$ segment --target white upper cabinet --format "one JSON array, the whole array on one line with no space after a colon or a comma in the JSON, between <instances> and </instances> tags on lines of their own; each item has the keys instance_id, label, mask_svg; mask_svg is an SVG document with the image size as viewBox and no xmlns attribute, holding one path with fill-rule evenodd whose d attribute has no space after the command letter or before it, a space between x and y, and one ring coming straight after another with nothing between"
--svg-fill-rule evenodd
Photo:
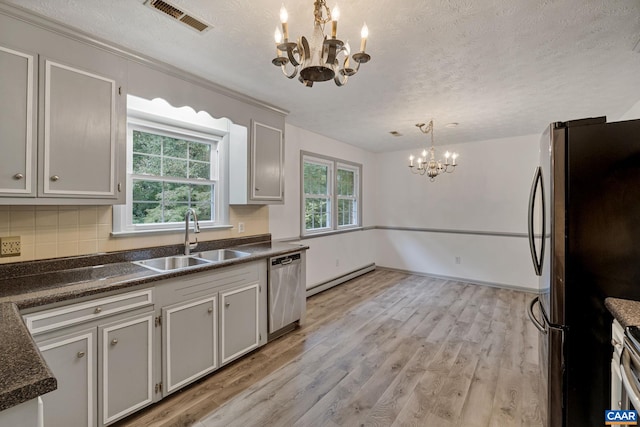
<instances>
[{"instance_id":1,"label":"white upper cabinet","mask_svg":"<svg viewBox=\"0 0 640 427\"><path fill-rule=\"evenodd\" d=\"M284 204L284 143L282 130L256 121L252 119L250 141L248 145L246 137L231 138L230 161L230 204Z\"/></svg>"},{"instance_id":2,"label":"white upper cabinet","mask_svg":"<svg viewBox=\"0 0 640 427\"><path fill-rule=\"evenodd\" d=\"M251 151L252 155L251 164L252 164L251 173L252 178L251 193L251 199L257 201L283 202L284 180L283 168L284 170L284 146L282 130L253 121L252 126Z\"/></svg>"},{"instance_id":3,"label":"white upper cabinet","mask_svg":"<svg viewBox=\"0 0 640 427\"><path fill-rule=\"evenodd\" d=\"M36 55L0 46L0 101L0 145L2 153L0 157L0 195L5 195L13 197L32 197L35 193L35 180L36 94L37 72Z\"/></svg>"},{"instance_id":4,"label":"white upper cabinet","mask_svg":"<svg viewBox=\"0 0 640 427\"><path fill-rule=\"evenodd\" d=\"M116 158L117 144L116 138L117 126L116 106L117 88L115 80L93 73L49 60L43 58L42 63L44 79L41 99L45 100L41 108L42 113L41 129L40 160L42 173L39 195L51 197L116 198L117 194Z\"/></svg>"},{"instance_id":5,"label":"white upper cabinet","mask_svg":"<svg viewBox=\"0 0 640 427\"><path fill-rule=\"evenodd\" d=\"M111 204L124 203L126 100L121 89L126 78L127 61L109 52L37 27L0 15L0 128L0 204Z\"/></svg>"}]
</instances>

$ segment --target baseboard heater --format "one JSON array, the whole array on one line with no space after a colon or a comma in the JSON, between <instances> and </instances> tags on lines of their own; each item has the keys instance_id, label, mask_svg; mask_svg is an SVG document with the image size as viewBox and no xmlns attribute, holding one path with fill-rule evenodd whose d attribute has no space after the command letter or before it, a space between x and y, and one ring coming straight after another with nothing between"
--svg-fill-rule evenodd
<instances>
[{"instance_id":1,"label":"baseboard heater","mask_svg":"<svg viewBox=\"0 0 640 427\"><path fill-rule=\"evenodd\" d=\"M306 290L306 294L307 298L311 296L338 285L369 272L373 271L376 267L375 262L343 275L329 280L316 285Z\"/></svg>"}]
</instances>

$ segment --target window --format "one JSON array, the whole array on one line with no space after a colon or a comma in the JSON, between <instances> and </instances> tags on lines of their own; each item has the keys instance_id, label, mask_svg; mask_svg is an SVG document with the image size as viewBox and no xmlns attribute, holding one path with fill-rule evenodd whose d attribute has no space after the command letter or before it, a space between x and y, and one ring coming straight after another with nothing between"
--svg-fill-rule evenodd
<instances>
[{"instance_id":1,"label":"window","mask_svg":"<svg viewBox=\"0 0 640 427\"><path fill-rule=\"evenodd\" d=\"M157 224L183 221L187 208L194 208L200 221L215 221L215 195L217 184L216 168L217 164L217 145L215 140L197 139L192 135L180 135L168 136L168 133L131 124L132 144L132 224Z\"/></svg>"},{"instance_id":2,"label":"window","mask_svg":"<svg viewBox=\"0 0 640 427\"><path fill-rule=\"evenodd\" d=\"M317 233L328 232L360 226L360 180L362 165L309 153L302 153L302 235Z\"/></svg>"},{"instance_id":3,"label":"window","mask_svg":"<svg viewBox=\"0 0 640 427\"><path fill-rule=\"evenodd\" d=\"M184 217L187 209L192 208L196 211L200 225L205 228L228 225L228 202L225 175L226 168L223 162L225 145L228 140L227 132L220 129L220 121L207 116L191 120L185 119L185 111L164 105L162 115L139 106L149 107L154 102L132 97L127 101L133 106L128 110L127 137L127 201L125 206L114 208L114 234L126 234L138 232L178 229L184 229ZM179 110L176 117L170 117L173 110Z\"/></svg>"}]
</instances>

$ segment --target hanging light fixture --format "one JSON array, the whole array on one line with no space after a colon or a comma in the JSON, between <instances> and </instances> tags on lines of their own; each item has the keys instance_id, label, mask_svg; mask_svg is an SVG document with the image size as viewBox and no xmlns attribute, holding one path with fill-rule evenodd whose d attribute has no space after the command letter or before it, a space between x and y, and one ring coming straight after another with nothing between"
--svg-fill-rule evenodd
<instances>
[{"instance_id":1,"label":"hanging light fixture","mask_svg":"<svg viewBox=\"0 0 640 427\"><path fill-rule=\"evenodd\" d=\"M273 65L280 66L284 75L290 79L294 78L299 72L298 80L306 86L311 87L314 82L321 82L333 79L337 87L346 84L348 77L355 75L361 64L368 62L371 58L365 51L368 34L366 23L362 26L360 51L350 57L351 51L349 44L337 39L337 28L339 16L339 10L336 5L331 11L324 0L314 0L314 28L310 40L303 36L299 38L297 42L290 42L288 31L288 14L283 4L280 11L281 29L277 27L274 34L277 56L272 61ZM324 26L331 21L331 32L330 37L324 34ZM355 63L355 68L351 66L350 59Z\"/></svg>"},{"instance_id":2,"label":"hanging light fixture","mask_svg":"<svg viewBox=\"0 0 640 427\"><path fill-rule=\"evenodd\" d=\"M422 150L422 156L416 159L413 154L409 156L409 168L412 173L422 175L427 175L433 183L435 177L443 173L452 173L457 165L456 160L458 157L458 153L446 151L444 163L442 160L436 160L434 144L434 132L433 119L427 124L421 123L415 124L423 134L431 134L431 146L428 153L426 149Z\"/></svg>"}]
</instances>

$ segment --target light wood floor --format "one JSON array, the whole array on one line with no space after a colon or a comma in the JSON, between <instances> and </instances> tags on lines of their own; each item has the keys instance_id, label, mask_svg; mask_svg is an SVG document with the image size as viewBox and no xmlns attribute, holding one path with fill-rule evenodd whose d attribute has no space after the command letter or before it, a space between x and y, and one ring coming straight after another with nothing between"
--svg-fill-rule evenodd
<instances>
[{"instance_id":1,"label":"light wood floor","mask_svg":"<svg viewBox=\"0 0 640 427\"><path fill-rule=\"evenodd\" d=\"M418 276L380 269L308 299L308 312L305 326L269 344L243 359L133 417L121 422L119 426L193 426L200 427L255 426L496 426L542 426L538 409L540 395L535 378L537 367L537 332L525 316L526 304L533 294Z\"/></svg>"}]
</instances>

